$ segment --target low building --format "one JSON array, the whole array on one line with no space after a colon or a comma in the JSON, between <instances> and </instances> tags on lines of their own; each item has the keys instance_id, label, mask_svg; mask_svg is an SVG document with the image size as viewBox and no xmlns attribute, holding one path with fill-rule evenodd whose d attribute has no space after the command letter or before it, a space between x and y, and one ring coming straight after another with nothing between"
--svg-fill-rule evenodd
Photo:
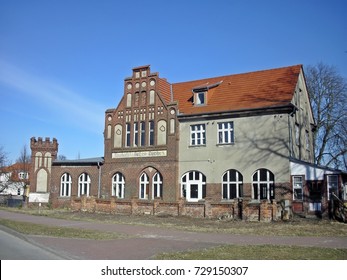
<instances>
[{"instance_id":1,"label":"low building","mask_svg":"<svg viewBox=\"0 0 347 280\"><path fill-rule=\"evenodd\" d=\"M302 67L299 65L234 75L229 75L179 83L171 83L150 70L150 65L133 68L131 77L125 78L123 95L117 107L105 111L104 157L69 161L56 161L58 145L57 140L31 138L33 186L35 192L49 193L53 205L93 211L104 211L118 213L188 215L200 217L236 217L248 220L274 220L291 210L305 215L310 212L326 213L332 192L345 200L346 172L314 165L313 136L315 125ZM313 176L310 171L322 170L322 176Z\"/></svg>"}]
</instances>

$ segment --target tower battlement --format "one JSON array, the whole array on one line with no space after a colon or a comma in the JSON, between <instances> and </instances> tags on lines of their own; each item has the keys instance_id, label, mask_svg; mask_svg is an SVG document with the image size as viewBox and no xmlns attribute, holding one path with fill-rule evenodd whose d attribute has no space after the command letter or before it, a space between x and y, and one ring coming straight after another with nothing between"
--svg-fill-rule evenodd
<instances>
[{"instance_id":1,"label":"tower battlement","mask_svg":"<svg viewBox=\"0 0 347 280\"><path fill-rule=\"evenodd\" d=\"M31 149L40 149L44 148L49 149L58 150L58 143L56 138L54 138L53 137L52 142L49 137L45 137L44 141L42 137L38 137L37 139L34 137L32 137L30 143Z\"/></svg>"}]
</instances>

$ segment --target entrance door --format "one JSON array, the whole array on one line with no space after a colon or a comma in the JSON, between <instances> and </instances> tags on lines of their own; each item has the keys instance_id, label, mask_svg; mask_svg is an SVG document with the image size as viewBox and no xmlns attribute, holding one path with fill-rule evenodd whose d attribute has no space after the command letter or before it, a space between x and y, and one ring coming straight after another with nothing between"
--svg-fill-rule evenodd
<instances>
[{"instance_id":1,"label":"entrance door","mask_svg":"<svg viewBox=\"0 0 347 280\"><path fill-rule=\"evenodd\" d=\"M206 177L201 172L195 171L190 171L192 172L185 173L182 177L181 181L182 191L182 196L186 198L188 202L189 201L192 202L196 202L205 198L206 196Z\"/></svg>"},{"instance_id":2,"label":"entrance door","mask_svg":"<svg viewBox=\"0 0 347 280\"><path fill-rule=\"evenodd\" d=\"M309 189L309 211L321 211L322 190L322 183L317 181L312 181L308 183Z\"/></svg>"}]
</instances>

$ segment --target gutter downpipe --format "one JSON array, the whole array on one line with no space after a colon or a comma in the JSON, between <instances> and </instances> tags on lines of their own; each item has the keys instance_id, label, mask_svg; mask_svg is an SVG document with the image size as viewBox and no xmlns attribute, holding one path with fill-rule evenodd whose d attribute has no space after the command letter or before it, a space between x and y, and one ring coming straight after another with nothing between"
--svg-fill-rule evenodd
<instances>
[{"instance_id":1,"label":"gutter downpipe","mask_svg":"<svg viewBox=\"0 0 347 280\"><path fill-rule=\"evenodd\" d=\"M101 166L99 161L97 164L99 170L98 185L98 198L100 198L101 194Z\"/></svg>"}]
</instances>

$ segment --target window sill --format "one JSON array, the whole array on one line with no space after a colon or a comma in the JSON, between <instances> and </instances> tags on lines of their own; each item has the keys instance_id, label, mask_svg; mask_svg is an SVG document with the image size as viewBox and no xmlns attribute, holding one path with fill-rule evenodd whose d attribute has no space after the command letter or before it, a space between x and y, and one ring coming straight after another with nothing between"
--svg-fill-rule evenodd
<instances>
[{"instance_id":1,"label":"window sill","mask_svg":"<svg viewBox=\"0 0 347 280\"><path fill-rule=\"evenodd\" d=\"M232 146L236 143L234 142L230 143L217 143L216 146L218 147L219 146L223 147L224 146Z\"/></svg>"},{"instance_id":2,"label":"window sill","mask_svg":"<svg viewBox=\"0 0 347 280\"><path fill-rule=\"evenodd\" d=\"M206 144L201 144L203 145L190 145L187 147L192 148L206 147Z\"/></svg>"}]
</instances>

